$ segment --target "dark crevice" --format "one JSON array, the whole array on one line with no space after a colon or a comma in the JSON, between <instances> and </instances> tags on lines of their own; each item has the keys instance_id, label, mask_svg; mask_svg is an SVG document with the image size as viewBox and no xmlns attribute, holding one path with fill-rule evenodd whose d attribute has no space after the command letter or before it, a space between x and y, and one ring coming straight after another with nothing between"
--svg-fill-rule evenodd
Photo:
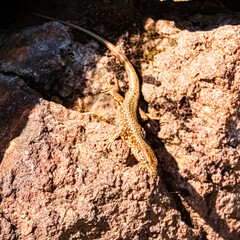
<instances>
[{"instance_id":1,"label":"dark crevice","mask_svg":"<svg viewBox=\"0 0 240 240\"><path fill-rule=\"evenodd\" d=\"M43 87L41 86L37 86L39 85L35 84L33 79L32 78L28 78L25 76L20 75L13 71L7 71L1 70L0 73L6 76L14 77L18 77L19 78L25 82L27 86L33 89L47 99L47 92L43 90Z\"/></svg>"},{"instance_id":2,"label":"dark crevice","mask_svg":"<svg viewBox=\"0 0 240 240\"><path fill-rule=\"evenodd\" d=\"M179 197L179 193L172 188L171 184L168 184L166 181L166 186L169 192L174 200L174 201L176 205L176 209L180 212L183 223L184 221L189 227L193 228L193 224L192 223L190 214L183 204L180 195ZM191 195L187 192L185 192L185 195ZM168 174L165 171L164 175ZM183 194L183 192L180 193Z\"/></svg>"},{"instance_id":3,"label":"dark crevice","mask_svg":"<svg viewBox=\"0 0 240 240\"><path fill-rule=\"evenodd\" d=\"M17 227L13 224L12 223L10 218L6 217L6 215L2 212L0 212L0 218L2 218L6 220L6 221L10 223L11 235L15 234L15 233L17 229Z\"/></svg>"}]
</instances>

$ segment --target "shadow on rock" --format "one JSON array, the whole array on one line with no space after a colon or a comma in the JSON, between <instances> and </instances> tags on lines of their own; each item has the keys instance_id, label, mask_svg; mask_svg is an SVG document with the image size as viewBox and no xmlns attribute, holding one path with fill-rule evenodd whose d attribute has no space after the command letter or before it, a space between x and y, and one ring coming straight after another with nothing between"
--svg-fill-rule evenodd
<instances>
[{"instance_id":1,"label":"shadow on rock","mask_svg":"<svg viewBox=\"0 0 240 240\"><path fill-rule=\"evenodd\" d=\"M20 135L22 131L25 127L27 123L29 114L37 103L39 102L40 95L28 87L26 85L22 79L16 76L0 74L0 128L0 163L5 155L9 151L13 151L14 147L14 143L11 141Z\"/></svg>"}]
</instances>

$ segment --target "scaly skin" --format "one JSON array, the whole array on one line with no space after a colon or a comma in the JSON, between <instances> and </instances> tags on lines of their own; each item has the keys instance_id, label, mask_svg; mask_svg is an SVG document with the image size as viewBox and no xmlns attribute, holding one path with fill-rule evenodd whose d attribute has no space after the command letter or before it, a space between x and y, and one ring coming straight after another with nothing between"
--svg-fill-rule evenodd
<instances>
[{"instance_id":1,"label":"scaly skin","mask_svg":"<svg viewBox=\"0 0 240 240\"><path fill-rule=\"evenodd\" d=\"M67 22L53 18L42 15L37 13L33 13L33 14L43 18L51 20L58 21L72 28L77 29L89 35L97 40L107 47L114 54L118 57L123 64L127 73L129 82L129 89L126 95L124 100L120 95L112 90L109 91L118 102L120 106L117 115L117 121L121 127L121 128L114 138L120 135L122 139L126 140L127 143L136 159L146 167L150 173L150 174L155 175L157 172L157 159L151 147L147 144L143 138L143 133L142 129L137 120L137 112L139 96L140 95L139 88L139 80L136 72L133 66L126 56L117 50L115 46L103 38L96 34L90 31L83 28Z\"/></svg>"}]
</instances>

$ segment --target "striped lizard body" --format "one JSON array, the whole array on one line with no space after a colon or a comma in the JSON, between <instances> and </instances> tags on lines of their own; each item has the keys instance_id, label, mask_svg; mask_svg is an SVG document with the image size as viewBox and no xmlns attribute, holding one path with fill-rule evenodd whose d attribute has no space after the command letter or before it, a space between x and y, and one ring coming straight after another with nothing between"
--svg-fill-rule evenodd
<instances>
[{"instance_id":1,"label":"striped lizard body","mask_svg":"<svg viewBox=\"0 0 240 240\"><path fill-rule=\"evenodd\" d=\"M133 66L126 56L117 50L115 46L100 36L88 30L70 23L60 20L42 15L37 13L33 13L33 14L46 19L51 20L58 21L70 27L81 31L94 38L100 42L108 48L112 53L118 57L124 66L128 76L129 84L129 88L124 100L118 93L111 89L109 92L119 104L119 108L118 110L116 119L120 128L113 138L115 139L119 136L126 141L136 159L147 168L150 174L155 175L157 172L157 159L154 152L151 148L145 141L143 137L143 131L140 125L137 120L137 112L139 96L140 95L139 88L139 80L136 72Z\"/></svg>"}]
</instances>

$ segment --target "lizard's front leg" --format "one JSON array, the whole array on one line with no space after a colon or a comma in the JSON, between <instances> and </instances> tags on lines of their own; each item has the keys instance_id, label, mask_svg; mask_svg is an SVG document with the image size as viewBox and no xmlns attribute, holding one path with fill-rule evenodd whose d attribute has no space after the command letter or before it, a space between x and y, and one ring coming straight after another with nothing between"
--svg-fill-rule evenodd
<instances>
[{"instance_id":1,"label":"lizard's front leg","mask_svg":"<svg viewBox=\"0 0 240 240\"><path fill-rule=\"evenodd\" d=\"M118 129L116 133L111 137L105 140L104 147L107 151L109 151L112 143L121 136L121 129Z\"/></svg>"}]
</instances>

